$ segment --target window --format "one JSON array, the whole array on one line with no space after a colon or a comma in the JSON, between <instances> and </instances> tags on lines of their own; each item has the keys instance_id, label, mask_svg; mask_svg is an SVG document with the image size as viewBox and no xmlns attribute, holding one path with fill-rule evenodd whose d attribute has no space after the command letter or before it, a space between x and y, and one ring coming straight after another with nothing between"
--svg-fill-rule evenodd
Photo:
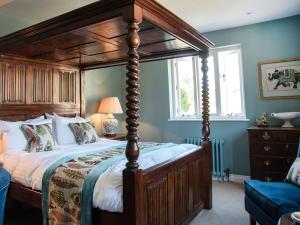
<instances>
[{"instance_id":1,"label":"window","mask_svg":"<svg viewBox=\"0 0 300 225\"><path fill-rule=\"evenodd\" d=\"M241 49L240 45L233 45L211 49L209 58L208 59L208 65L209 69L208 73L210 96L210 111L212 119L245 119L245 110L242 69L241 54ZM197 56L193 56L169 60L170 106L170 119L173 120L201 119L201 90L202 84L201 59Z\"/></svg>"}]
</instances>

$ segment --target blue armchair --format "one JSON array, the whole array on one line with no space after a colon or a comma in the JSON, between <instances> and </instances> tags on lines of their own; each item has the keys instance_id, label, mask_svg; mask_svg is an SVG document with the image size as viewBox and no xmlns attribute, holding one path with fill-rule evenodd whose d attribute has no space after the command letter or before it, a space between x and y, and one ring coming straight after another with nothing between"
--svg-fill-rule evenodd
<instances>
[{"instance_id":1,"label":"blue armchair","mask_svg":"<svg viewBox=\"0 0 300 225\"><path fill-rule=\"evenodd\" d=\"M253 225L257 222L261 225L277 225L279 219L282 215L287 213L296 211L300 211L300 187L296 185L290 183L284 182L265 182L254 180L245 181L245 210L249 213L250 217L250 224ZM299 144L298 153L298 157L300 157L300 142Z\"/></svg>"},{"instance_id":2,"label":"blue armchair","mask_svg":"<svg viewBox=\"0 0 300 225\"><path fill-rule=\"evenodd\" d=\"M10 177L9 173L6 171L1 167L0 168L0 225L3 225L4 210L5 206L5 201L8 188L10 181L11 178Z\"/></svg>"}]
</instances>

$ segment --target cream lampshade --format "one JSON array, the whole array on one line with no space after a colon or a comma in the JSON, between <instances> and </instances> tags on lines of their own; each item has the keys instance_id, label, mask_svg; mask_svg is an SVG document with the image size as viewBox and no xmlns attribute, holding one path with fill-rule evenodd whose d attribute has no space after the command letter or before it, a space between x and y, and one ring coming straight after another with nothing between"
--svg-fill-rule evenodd
<instances>
[{"instance_id":1,"label":"cream lampshade","mask_svg":"<svg viewBox=\"0 0 300 225\"><path fill-rule=\"evenodd\" d=\"M101 101L98 112L101 113L107 114L107 116L103 122L103 125L106 133L105 136L115 136L116 134L116 130L118 126L118 121L114 118L113 114L119 114L123 113L121 105L118 98L116 97L108 97L106 98L105 98Z\"/></svg>"}]
</instances>

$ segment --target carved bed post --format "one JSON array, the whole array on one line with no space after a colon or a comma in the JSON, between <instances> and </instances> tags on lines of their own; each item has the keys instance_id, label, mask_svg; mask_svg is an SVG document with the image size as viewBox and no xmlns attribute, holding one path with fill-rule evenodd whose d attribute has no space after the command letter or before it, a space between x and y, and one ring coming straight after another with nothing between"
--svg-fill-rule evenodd
<instances>
[{"instance_id":1,"label":"carved bed post","mask_svg":"<svg viewBox=\"0 0 300 225\"><path fill-rule=\"evenodd\" d=\"M127 109L126 113L127 115L126 121L127 125L126 127L128 132L127 137L128 142L126 149L126 156L128 160L126 167L130 169L134 169L138 168L137 160L139 155L138 138L137 129L139 124L138 123L140 105L139 94L140 96L139 87L140 87L139 82L140 77L139 64L139 54L137 50L140 43L140 39L138 34L139 28L139 21L133 19L128 22L128 32L127 41L129 49L128 51L127 78L127 89L126 87L127 95L126 97L127 101L126 105Z\"/></svg>"},{"instance_id":2,"label":"carved bed post","mask_svg":"<svg viewBox=\"0 0 300 225\"><path fill-rule=\"evenodd\" d=\"M135 5L130 5L124 11L124 18L127 23L128 32L127 39L128 49L127 78L126 82L127 86L126 90L127 94L126 98L127 100L126 106L127 108L126 112L127 118L126 117L127 129L127 144L125 153L128 161L126 165L126 168L123 172L123 192L124 214L126 221L123 221L128 225L142 225L143 221L143 199L141 198L142 194L142 175L140 170L138 170L138 165L137 161L139 156L138 135L138 130L139 122L138 124L140 105L140 101L139 97L140 93L140 86L139 82L140 78L139 64L139 57L138 48L140 44L139 29L139 25L142 21L142 12L141 8Z\"/></svg>"},{"instance_id":3,"label":"carved bed post","mask_svg":"<svg viewBox=\"0 0 300 225\"><path fill-rule=\"evenodd\" d=\"M208 62L207 57L208 59L208 53L201 53L200 56L202 60L202 64L201 69L203 74L202 81L202 120L203 118L202 126L202 130L203 140L205 141L209 141L210 130L209 113L209 92L208 77L207 72L208 74Z\"/></svg>"},{"instance_id":4,"label":"carved bed post","mask_svg":"<svg viewBox=\"0 0 300 225\"><path fill-rule=\"evenodd\" d=\"M207 182L207 192L206 190L207 195L205 198L204 206L207 210L212 208L212 160L212 154L211 150L212 148L210 140L210 132L209 111L209 93L208 70L208 52L204 52L206 53L200 53L200 57L202 60L202 64L201 68L203 76L202 79L202 118L203 120L202 125L203 145L205 149L207 156L207 158L205 168L207 170L211 172L207 173L205 178Z\"/></svg>"}]
</instances>

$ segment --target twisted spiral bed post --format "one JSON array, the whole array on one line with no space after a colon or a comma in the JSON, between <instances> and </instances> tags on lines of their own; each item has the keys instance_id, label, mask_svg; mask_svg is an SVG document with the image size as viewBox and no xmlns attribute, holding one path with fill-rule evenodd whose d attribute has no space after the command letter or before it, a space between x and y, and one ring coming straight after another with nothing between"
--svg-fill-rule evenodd
<instances>
[{"instance_id":1,"label":"twisted spiral bed post","mask_svg":"<svg viewBox=\"0 0 300 225\"><path fill-rule=\"evenodd\" d=\"M208 52L199 53L202 60L202 64L201 68L203 76L202 79L202 120L203 118L202 126L203 144L204 151L206 155L205 168L209 171L203 179L206 184L207 184L206 189L206 195L204 201L204 208L209 209L213 208L212 207L212 160L208 160L213 158L212 157L212 148L210 138L210 133L209 110L209 93L208 72Z\"/></svg>"},{"instance_id":2,"label":"twisted spiral bed post","mask_svg":"<svg viewBox=\"0 0 300 225\"><path fill-rule=\"evenodd\" d=\"M126 105L127 109L126 113L127 117L126 119L127 125L126 127L128 132L127 137L128 142L126 148L126 156L128 160L126 167L129 169L135 169L139 166L137 162L139 155L138 136L138 132L137 132L139 124L138 122L140 106L140 102L139 98L140 92L139 93L140 86L139 82L140 76L139 65L139 55L137 50L140 44L140 40L138 32L139 30L139 22L134 19L128 22L128 32L127 41L129 49L128 51L127 78L126 82L127 86L126 90L127 94L126 98L127 100Z\"/></svg>"},{"instance_id":3,"label":"twisted spiral bed post","mask_svg":"<svg viewBox=\"0 0 300 225\"><path fill-rule=\"evenodd\" d=\"M209 98L208 71L208 53L200 53L200 57L202 60L202 64L201 68L203 76L202 79L202 120L203 118L202 126L202 130L203 140L205 141L209 141L210 130L209 113Z\"/></svg>"}]
</instances>

